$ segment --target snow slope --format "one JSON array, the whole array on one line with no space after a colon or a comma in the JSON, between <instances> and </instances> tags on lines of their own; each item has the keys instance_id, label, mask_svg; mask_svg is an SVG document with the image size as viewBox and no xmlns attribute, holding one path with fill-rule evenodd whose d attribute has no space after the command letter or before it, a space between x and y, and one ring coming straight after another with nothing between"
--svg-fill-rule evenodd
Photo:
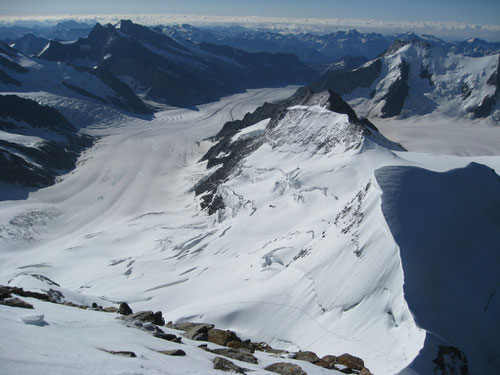
<instances>
[{"instance_id":1,"label":"snow slope","mask_svg":"<svg viewBox=\"0 0 500 375\"><path fill-rule=\"evenodd\" d=\"M177 375L186 374L196 375L221 374L220 370L214 370L212 360L216 355L198 348L200 342L182 338L183 345L156 338L146 331L128 327L122 321L115 319L118 315L48 303L29 298L25 300L34 305L34 310L18 309L0 305L2 339L9 338L9 346L3 340L0 355L0 373L5 374L69 374L118 374L122 375L137 374ZM341 373L334 370L327 370L304 361L276 357L266 353L255 352L259 365L233 360L235 364L252 371L256 375L270 374L264 367L276 362L290 362L298 365L307 372L324 375ZM168 356L158 351L179 350L185 351L185 357ZM105 351L128 351L136 354L135 358L110 354ZM162 331L180 336L182 332L162 327ZM210 344L211 349L217 348L217 345Z\"/></svg>"},{"instance_id":2,"label":"snow slope","mask_svg":"<svg viewBox=\"0 0 500 375\"><path fill-rule=\"evenodd\" d=\"M384 136L400 144L408 150L429 153L437 153L461 156L500 155L500 127L492 124L487 120L472 120L458 119L446 116L430 114L425 116L416 116L404 119L370 119Z\"/></svg>"},{"instance_id":3,"label":"snow slope","mask_svg":"<svg viewBox=\"0 0 500 375\"><path fill-rule=\"evenodd\" d=\"M209 173L198 161L211 144L202 140L215 134L226 121L242 116L263 102L287 97L292 90L257 90L227 98L194 111L179 109L157 113L152 122L132 119L89 129L92 134L103 138L81 158L79 167L54 186L30 193L28 200L0 202L0 284L18 285L28 289L60 290L69 301L128 301L134 310L162 310L166 320L194 320L211 322L220 327L234 330L243 338L261 339L278 348L312 350L320 355L350 353L364 359L367 367L375 374L395 374L410 365L429 337L406 299L404 248L386 220L382 205L386 189L377 181L376 170L388 166L418 166L438 172L466 166L472 161L478 161L500 171L499 156L457 157L394 151L386 147L388 142L372 130L369 134L348 121L347 115L331 112L318 105L289 108L282 119L262 130L261 125L240 135L263 139L263 144L239 163L230 178L218 188L227 208L211 216L199 208L200 198L193 195L192 187ZM12 345L22 351L26 344L21 340ZM478 358L473 350L469 359L472 364ZM499 306L491 303L492 315ZM51 368L55 374L64 371ZM34 362L23 355L22 360Z\"/></svg>"},{"instance_id":4,"label":"snow slope","mask_svg":"<svg viewBox=\"0 0 500 375\"><path fill-rule=\"evenodd\" d=\"M382 210L394 237L400 248L405 278L405 298L419 326L427 330L426 347L436 341L441 345L453 345L464 351L469 359L470 374L487 374L498 370L500 363L498 355L500 323L498 316L500 302L496 295L500 279L498 271L500 264L500 210L500 178L493 170L481 164L471 163L464 168L439 173L416 167L385 167L376 171L376 178L383 191L382 200ZM420 373L431 373L430 362L417 358L411 366ZM429 354L424 350L421 356Z\"/></svg>"}]
</instances>

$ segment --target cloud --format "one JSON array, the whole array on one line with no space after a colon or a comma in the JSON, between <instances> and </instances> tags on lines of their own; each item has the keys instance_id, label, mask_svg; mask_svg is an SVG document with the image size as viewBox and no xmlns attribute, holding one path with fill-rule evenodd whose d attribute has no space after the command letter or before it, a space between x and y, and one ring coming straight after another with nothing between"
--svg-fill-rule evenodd
<instances>
[{"instance_id":1,"label":"cloud","mask_svg":"<svg viewBox=\"0 0 500 375\"><path fill-rule=\"evenodd\" d=\"M500 25L494 24L471 24L456 22L412 21L367 19L343 18L290 18L247 16L219 16L176 14L117 14L115 15L92 15L24 16L0 16L0 23L6 24L29 25L35 24L42 25L48 25L67 20L72 20L89 23L115 23L122 19L130 19L135 22L146 25L157 25L180 24L185 23L197 26L222 26L239 25L251 28L257 28L268 29L283 32L297 33L301 32L324 33L355 28L363 32L376 32L388 34L411 31L422 34L432 34L448 40L465 39L472 37L478 37L493 41L500 41Z\"/></svg>"}]
</instances>

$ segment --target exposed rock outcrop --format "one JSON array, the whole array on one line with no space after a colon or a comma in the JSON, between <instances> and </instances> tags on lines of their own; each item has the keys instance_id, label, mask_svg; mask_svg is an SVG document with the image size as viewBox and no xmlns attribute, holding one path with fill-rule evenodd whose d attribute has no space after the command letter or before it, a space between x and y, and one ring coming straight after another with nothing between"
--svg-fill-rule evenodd
<instances>
[{"instance_id":1,"label":"exposed rock outcrop","mask_svg":"<svg viewBox=\"0 0 500 375\"><path fill-rule=\"evenodd\" d=\"M307 375L307 374L299 365L283 362L279 362L281 363L275 363L270 365L265 368L265 370L283 375Z\"/></svg>"},{"instance_id":2,"label":"exposed rock outcrop","mask_svg":"<svg viewBox=\"0 0 500 375\"><path fill-rule=\"evenodd\" d=\"M220 357L215 357L213 360L214 369L229 372L234 372L242 374L245 374L246 369L243 368L224 358Z\"/></svg>"},{"instance_id":3,"label":"exposed rock outcrop","mask_svg":"<svg viewBox=\"0 0 500 375\"><path fill-rule=\"evenodd\" d=\"M118 312L119 314L127 316L127 315L131 315L133 312L132 310L127 303L123 302L119 304Z\"/></svg>"}]
</instances>

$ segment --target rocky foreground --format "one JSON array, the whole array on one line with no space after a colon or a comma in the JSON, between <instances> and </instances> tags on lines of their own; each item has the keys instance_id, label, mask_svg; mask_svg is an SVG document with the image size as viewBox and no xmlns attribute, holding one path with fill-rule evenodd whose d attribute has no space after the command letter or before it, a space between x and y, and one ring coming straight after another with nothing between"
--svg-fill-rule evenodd
<instances>
[{"instance_id":1,"label":"rocky foreground","mask_svg":"<svg viewBox=\"0 0 500 375\"><path fill-rule=\"evenodd\" d=\"M346 353L339 356L331 355L326 355L320 358L312 351L302 351L292 352L273 348L264 342L253 342L249 340L242 340L235 331L218 329L212 324L193 322L165 323L162 312L145 311L133 312L127 303L122 303L117 306L102 307L94 303L90 306L64 302L58 296L26 290L22 288L7 286L0 286L0 304L15 308L36 309L31 299L91 311L115 314L117 319L122 321L125 326L136 329L149 334L161 340L165 340L173 344L168 350L153 350L164 355L174 357L186 357L189 361L185 348L199 342L204 342L196 347L200 350L213 354L212 359L213 369L217 370L244 374L255 370L246 368L244 364L259 365L260 361L256 353L272 357L276 361L261 368L267 371L284 375L304 375L308 373L301 367L301 363L307 362L321 368L331 370L335 373L371 375L370 371L365 367L362 359ZM44 315L21 316L21 321L27 325L41 326L50 325L45 319ZM132 358L138 358L137 353L119 348L99 348L98 349L111 355Z\"/></svg>"}]
</instances>

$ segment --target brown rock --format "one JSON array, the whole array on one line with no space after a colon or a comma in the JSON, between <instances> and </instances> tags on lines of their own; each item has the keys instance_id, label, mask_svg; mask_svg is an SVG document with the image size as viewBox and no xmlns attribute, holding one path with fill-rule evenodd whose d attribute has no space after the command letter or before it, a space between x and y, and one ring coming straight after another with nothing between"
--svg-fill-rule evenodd
<instances>
[{"instance_id":1,"label":"brown rock","mask_svg":"<svg viewBox=\"0 0 500 375\"><path fill-rule=\"evenodd\" d=\"M286 354L289 352L285 350L275 349L273 348L268 344L264 342L259 342L261 343L252 343L252 347L253 346L255 350L269 353L281 355L279 354Z\"/></svg>"},{"instance_id":2,"label":"brown rock","mask_svg":"<svg viewBox=\"0 0 500 375\"><path fill-rule=\"evenodd\" d=\"M216 357L213 359L214 369L215 369L228 372L234 372L244 374L246 373L244 372L249 370L240 367L235 364L227 359L220 357Z\"/></svg>"},{"instance_id":3,"label":"brown rock","mask_svg":"<svg viewBox=\"0 0 500 375\"><path fill-rule=\"evenodd\" d=\"M102 310L105 312L114 313L118 312L118 308L117 308L113 306L109 306L111 307L107 307Z\"/></svg>"},{"instance_id":4,"label":"brown rock","mask_svg":"<svg viewBox=\"0 0 500 375\"><path fill-rule=\"evenodd\" d=\"M35 308L30 304L20 299L13 297L12 298L8 298L1 300L0 299L0 304L12 307L16 307L23 308L31 309Z\"/></svg>"},{"instance_id":5,"label":"brown rock","mask_svg":"<svg viewBox=\"0 0 500 375\"><path fill-rule=\"evenodd\" d=\"M148 322L157 325L164 325L164 319L163 319L161 311L159 311L155 313L152 312L154 311L141 311L139 312L127 315L121 319L128 321L138 320L144 322Z\"/></svg>"},{"instance_id":6,"label":"brown rock","mask_svg":"<svg viewBox=\"0 0 500 375\"><path fill-rule=\"evenodd\" d=\"M337 357L332 355L326 355L323 357L317 362L315 364L319 366L323 367L327 369L335 369L335 365L337 362Z\"/></svg>"},{"instance_id":7,"label":"brown rock","mask_svg":"<svg viewBox=\"0 0 500 375\"><path fill-rule=\"evenodd\" d=\"M222 330L214 328L208 330L208 336L207 341L223 346L226 346L229 341L241 341L241 339L237 336L235 332L228 330Z\"/></svg>"},{"instance_id":8,"label":"brown rock","mask_svg":"<svg viewBox=\"0 0 500 375\"><path fill-rule=\"evenodd\" d=\"M359 375L373 375L367 368L363 368L360 372Z\"/></svg>"},{"instance_id":9,"label":"brown rock","mask_svg":"<svg viewBox=\"0 0 500 375\"><path fill-rule=\"evenodd\" d=\"M186 356L186 354L183 350L179 349L176 349L172 350L168 350L160 351L158 352L165 355L174 356Z\"/></svg>"},{"instance_id":10,"label":"brown rock","mask_svg":"<svg viewBox=\"0 0 500 375\"><path fill-rule=\"evenodd\" d=\"M364 362L363 360L359 358L346 353L347 354L341 354L343 355L337 357L337 363L340 364L344 365L350 368L360 371L364 368Z\"/></svg>"},{"instance_id":11,"label":"brown rock","mask_svg":"<svg viewBox=\"0 0 500 375\"><path fill-rule=\"evenodd\" d=\"M119 305L118 312L119 314L127 316L127 315L131 315L133 312L132 310L127 303L123 302Z\"/></svg>"},{"instance_id":12,"label":"brown rock","mask_svg":"<svg viewBox=\"0 0 500 375\"><path fill-rule=\"evenodd\" d=\"M154 334L155 337L169 341L175 342L177 343L181 343L181 338L173 334L163 333L164 332L160 332Z\"/></svg>"},{"instance_id":13,"label":"brown rock","mask_svg":"<svg viewBox=\"0 0 500 375\"><path fill-rule=\"evenodd\" d=\"M210 329L215 328L213 324L200 323L190 322L186 322L175 324L171 323L170 321L167 325L168 328L180 330L185 331L189 331L195 328L202 326L208 326L207 330L208 329Z\"/></svg>"},{"instance_id":14,"label":"brown rock","mask_svg":"<svg viewBox=\"0 0 500 375\"><path fill-rule=\"evenodd\" d=\"M227 342L226 346L229 348L236 349L245 350L251 353L254 353L255 351L254 347L250 341L251 340L247 340L245 341L231 341Z\"/></svg>"},{"instance_id":15,"label":"brown rock","mask_svg":"<svg viewBox=\"0 0 500 375\"><path fill-rule=\"evenodd\" d=\"M185 337L191 340L200 341L207 341L208 339L208 331L213 328L213 325L209 324L200 324L196 325L185 333Z\"/></svg>"},{"instance_id":16,"label":"brown rock","mask_svg":"<svg viewBox=\"0 0 500 375\"><path fill-rule=\"evenodd\" d=\"M37 299L44 301L50 301L50 297L46 294L42 293L27 291L26 291L22 288L16 287L12 287L11 289L11 293L21 296L25 297L29 297Z\"/></svg>"},{"instance_id":17,"label":"brown rock","mask_svg":"<svg viewBox=\"0 0 500 375\"><path fill-rule=\"evenodd\" d=\"M265 368L265 370L283 375L307 375L307 373L299 366L294 364L282 362L278 363L275 363L270 365Z\"/></svg>"},{"instance_id":18,"label":"brown rock","mask_svg":"<svg viewBox=\"0 0 500 375\"><path fill-rule=\"evenodd\" d=\"M300 351L298 352L293 354L292 357L293 358L299 360L303 360L311 363L315 363L319 361L320 360L318 356L313 352L309 351Z\"/></svg>"},{"instance_id":19,"label":"brown rock","mask_svg":"<svg viewBox=\"0 0 500 375\"><path fill-rule=\"evenodd\" d=\"M346 374L353 374L354 372L354 370L353 369L349 367L346 367L342 369L337 370L340 372Z\"/></svg>"},{"instance_id":20,"label":"brown rock","mask_svg":"<svg viewBox=\"0 0 500 375\"><path fill-rule=\"evenodd\" d=\"M237 360L254 364L257 364L258 362L257 358L249 352L235 349L214 349L210 350L209 348L205 349L213 353L227 357Z\"/></svg>"}]
</instances>

